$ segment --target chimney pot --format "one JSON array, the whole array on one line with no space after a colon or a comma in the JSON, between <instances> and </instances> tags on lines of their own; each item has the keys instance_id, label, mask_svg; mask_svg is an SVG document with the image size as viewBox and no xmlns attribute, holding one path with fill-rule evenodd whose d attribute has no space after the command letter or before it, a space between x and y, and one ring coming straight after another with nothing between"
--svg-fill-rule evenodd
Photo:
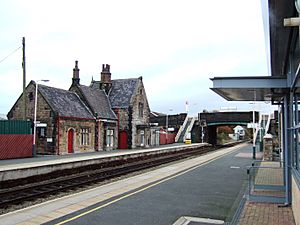
<instances>
[{"instance_id":1,"label":"chimney pot","mask_svg":"<svg viewBox=\"0 0 300 225\"><path fill-rule=\"evenodd\" d=\"M76 59L75 64L75 66L73 70L73 72L72 85L80 84L78 83L80 82L79 73L80 69L78 67L78 62Z\"/></svg>"},{"instance_id":2,"label":"chimney pot","mask_svg":"<svg viewBox=\"0 0 300 225\"><path fill-rule=\"evenodd\" d=\"M110 66L109 64L102 64L101 80L100 83L100 89L105 90L108 95L108 93L111 87L112 83L111 79Z\"/></svg>"}]
</instances>

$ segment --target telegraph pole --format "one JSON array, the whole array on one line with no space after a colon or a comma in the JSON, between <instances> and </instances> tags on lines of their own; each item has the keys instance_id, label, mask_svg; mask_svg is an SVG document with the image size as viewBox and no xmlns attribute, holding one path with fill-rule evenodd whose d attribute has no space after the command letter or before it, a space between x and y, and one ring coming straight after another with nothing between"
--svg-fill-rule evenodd
<instances>
[{"instance_id":1,"label":"telegraph pole","mask_svg":"<svg viewBox=\"0 0 300 225\"><path fill-rule=\"evenodd\" d=\"M26 72L25 55L25 37L23 37L22 42L22 46L23 46L22 50L23 54L22 60L23 76L23 98L22 96L23 104L23 120L26 120L26 114L27 110L26 97L25 91L26 85Z\"/></svg>"}]
</instances>

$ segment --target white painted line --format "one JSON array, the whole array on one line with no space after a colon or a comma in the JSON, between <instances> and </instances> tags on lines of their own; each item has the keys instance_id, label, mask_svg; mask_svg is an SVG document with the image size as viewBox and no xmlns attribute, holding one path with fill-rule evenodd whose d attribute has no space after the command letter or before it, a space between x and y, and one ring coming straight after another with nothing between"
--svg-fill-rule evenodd
<instances>
[{"instance_id":1,"label":"white painted line","mask_svg":"<svg viewBox=\"0 0 300 225\"><path fill-rule=\"evenodd\" d=\"M236 166L232 166L229 168L234 169L240 169L240 167Z\"/></svg>"},{"instance_id":2,"label":"white painted line","mask_svg":"<svg viewBox=\"0 0 300 225\"><path fill-rule=\"evenodd\" d=\"M196 217L182 216L184 217L180 217L175 223L172 224L175 225L187 225L191 222L194 222L203 223L216 225L220 224L220 225L224 224L224 221L220 220L218 220L207 218L200 218Z\"/></svg>"}]
</instances>

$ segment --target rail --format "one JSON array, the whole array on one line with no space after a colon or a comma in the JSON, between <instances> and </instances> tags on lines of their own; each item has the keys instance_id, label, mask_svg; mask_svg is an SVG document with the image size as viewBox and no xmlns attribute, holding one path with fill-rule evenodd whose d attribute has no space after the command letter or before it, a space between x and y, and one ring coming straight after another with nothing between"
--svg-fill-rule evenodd
<instances>
[{"instance_id":1,"label":"rail","mask_svg":"<svg viewBox=\"0 0 300 225\"><path fill-rule=\"evenodd\" d=\"M40 199L46 198L51 195L56 195L80 188L86 187L89 185L99 182L107 181L107 180L134 172L139 171L157 166L190 157L204 154L215 149L209 146L203 146L201 147L196 147L183 150L171 151L161 153L157 155L149 155L126 159L121 159L111 162L96 165L90 168L83 167L78 170L74 169L72 174L65 174L66 171L62 171L62 174L53 174L43 175L43 178L34 178L31 183L28 179L18 181L10 182L2 185L0 192L0 214L10 211L11 206L13 211L17 205L21 208L23 203L27 201L34 203L36 201Z\"/></svg>"}]
</instances>

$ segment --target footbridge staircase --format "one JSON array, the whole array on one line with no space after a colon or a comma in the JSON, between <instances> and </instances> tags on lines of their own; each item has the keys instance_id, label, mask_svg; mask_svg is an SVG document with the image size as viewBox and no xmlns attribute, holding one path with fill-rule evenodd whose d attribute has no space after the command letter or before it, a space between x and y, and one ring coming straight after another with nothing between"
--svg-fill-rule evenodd
<instances>
[{"instance_id":1,"label":"footbridge staircase","mask_svg":"<svg viewBox=\"0 0 300 225\"><path fill-rule=\"evenodd\" d=\"M196 120L196 118L194 117L186 117L186 118L183 124L180 128L175 138L175 142L180 143L182 143L186 141L184 140L191 139L191 132L194 124Z\"/></svg>"}]
</instances>

